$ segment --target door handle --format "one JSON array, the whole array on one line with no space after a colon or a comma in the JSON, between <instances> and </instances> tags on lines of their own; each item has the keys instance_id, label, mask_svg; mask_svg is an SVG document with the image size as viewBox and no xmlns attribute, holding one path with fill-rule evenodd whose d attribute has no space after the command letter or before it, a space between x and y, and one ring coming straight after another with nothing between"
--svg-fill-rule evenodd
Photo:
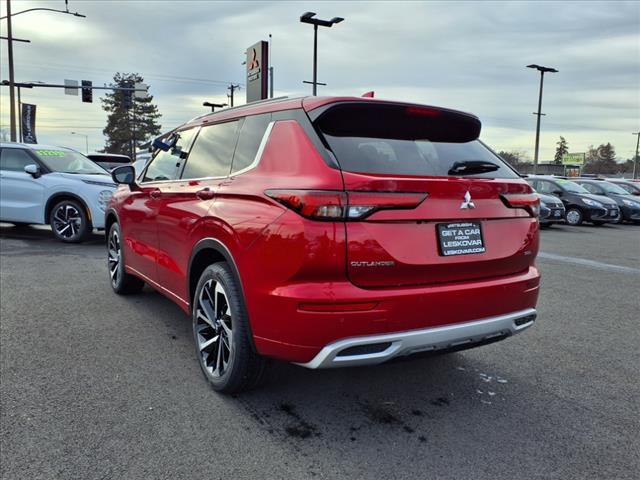
<instances>
[{"instance_id":1,"label":"door handle","mask_svg":"<svg viewBox=\"0 0 640 480\"><path fill-rule=\"evenodd\" d=\"M149 195L153 199L157 199L160 197L161 193L162 192L158 189L154 189L156 190L152 190Z\"/></svg>"},{"instance_id":2,"label":"door handle","mask_svg":"<svg viewBox=\"0 0 640 480\"><path fill-rule=\"evenodd\" d=\"M203 189L196 192L196 196L202 200L209 200L214 198L215 194L210 188L207 187Z\"/></svg>"}]
</instances>

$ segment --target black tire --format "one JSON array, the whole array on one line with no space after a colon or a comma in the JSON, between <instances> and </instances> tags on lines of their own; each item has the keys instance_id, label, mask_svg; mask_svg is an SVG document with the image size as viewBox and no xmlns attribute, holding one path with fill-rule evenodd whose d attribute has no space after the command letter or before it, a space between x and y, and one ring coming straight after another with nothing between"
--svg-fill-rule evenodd
<instances>
[{"instance_id":1,"label":"black tire","mask_svg":"<svg viewBox=\"0 0 640 480\"><path fill-rule=\"evenodd\" d=\"M584 219L582 211L578 208L569 208L566 212L565 220L568 225L577 226L581 225Z\"/></svg>"},{"instance_id":2,"label":"black tire","mask_svg":"<svg viewBox=\"0 0 640 480\"><path fill-rule=\"evenodd\" d=\"M212 264L204 270L198 282L192 305L192 313L193 333L196 353L200 367L205 377L215 391L227 394L235 393L250 389L260 384L264 376L266 360L255 352L253 348L248 316L241 290L232 272L226 262Z\"/></svg>"},{"instance_id":3,"label":"black tire","mask_svg":"<svg viewBox=\"0 0 640 480\"><path fill-rule=\"evenodd\" d=\"M137 277L125 272L125 264L124 251L122 247L120 229L118 223L114 223L110 228L107 239L107 247L108 259L107 263L111 286L115 293L122 295L135 293L139 293L143 289L145 282Z\"/></svg>"},{"instance_id":4,"label":"black tire","mask_svg":"<svg viewBox=\"0 0 640 480\"><path fill-rule=\"evenodd\" d=\"M91 234L93 229L91 222L88 217L85 207L78 200L63 200L55 204L51 210L49 216L49 221L53 234L57 239L66 243L79 243L86 240Z\"/></svg>"}]
</instances>

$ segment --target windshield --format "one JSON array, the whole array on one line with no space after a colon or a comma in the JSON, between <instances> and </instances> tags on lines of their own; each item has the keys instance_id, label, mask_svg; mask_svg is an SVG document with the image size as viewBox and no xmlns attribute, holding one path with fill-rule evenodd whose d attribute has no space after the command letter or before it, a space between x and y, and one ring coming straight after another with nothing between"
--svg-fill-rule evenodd
<instances>
[{"instance_id":1,"label":"windshield","mask_svg":"<svg viewBox=\"0 0 640 480\"><path fill-rule=\"evenodd\" d=\"M565 180L558 180L557 182L559 183L564 190L573 193L585 194L589 194L589 191L585 189L585 188L574 182Z\"/></svg>"},{"instance_id":2,"label":"windshield","mask_svg":"<svg viewBox=\"0 0 640 480\"><path fill-rule=\"evenodd\" d=\"M628 192L619 186L608 182L601 182L599 184L605 192L615 194L623 195L627 195L629 193Z\"/></svg>"},{"instance_id":3,"label":"windshield","mask_svg":"<svg viewBox=\"0 0 640 480\"><path fill-rule=\"evenodd\" d=\"M34 152L38 157L51 171L64 173L79 174L108 174L105 170L83 155L74 151L60 148L58 149L35 149Z\"/></svg>"}]
</instances>

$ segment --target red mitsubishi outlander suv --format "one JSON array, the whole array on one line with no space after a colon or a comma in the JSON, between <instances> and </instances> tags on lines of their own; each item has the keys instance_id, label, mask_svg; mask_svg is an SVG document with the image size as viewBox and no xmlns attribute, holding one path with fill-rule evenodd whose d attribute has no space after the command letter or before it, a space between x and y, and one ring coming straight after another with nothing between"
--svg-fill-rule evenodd
<instances>
[{"instance_id":1,"label":"red mitsubishi outlander suv","mask_svg":"<svg viewBox=\"0 0 640 480\"><path fill-rule=\"evenodd\" d=\"M312 369L372 364L422 351L461 349L500 340L529 328L535 320L540 275L534 264L539 242L538 199L528 184L478 139L482 125L476 116L448 109L355 97L312 97L259 102L196 118L155 142L158 151L137 178L132 166L117 167L112 174L118 185L106 214L109 274L114 291L119 294L138 292L146 282L191 314L196 352L203 373L217 391L234 392L251 387L261 379L267 357L293 362Z\"/></svg>"}]
</instances>

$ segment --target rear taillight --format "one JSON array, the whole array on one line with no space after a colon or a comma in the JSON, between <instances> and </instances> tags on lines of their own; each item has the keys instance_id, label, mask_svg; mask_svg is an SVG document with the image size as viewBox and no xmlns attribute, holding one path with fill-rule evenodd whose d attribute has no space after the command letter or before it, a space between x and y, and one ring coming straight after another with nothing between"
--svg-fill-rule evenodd
<instances>
[{"instance_id":1,"label":"rear taillight","mask_svg":"<svg viewBox=\"0 0 640 480\"><path fill-rule=\"evenodd\" d=\"M304 217L316 220L333 221L351 221L364 219L379 210L402 209L414 209L426 199L427 193L366 192L353 192L310 190L267 190L265 194Z\"/></svg>"},{"instance_id":2,"label":"rear taillight","mask_svg":"<svg viewBox=\"0 0 640 480\"><path fill-rule=\"evenodd\" d=\"M505 194L501 195L501 198L507 207L524 209L531 215L538 218L540 210L540 202L539 198L536 194L532 193L530 194Z\"/></svg>"}]
</instances>

